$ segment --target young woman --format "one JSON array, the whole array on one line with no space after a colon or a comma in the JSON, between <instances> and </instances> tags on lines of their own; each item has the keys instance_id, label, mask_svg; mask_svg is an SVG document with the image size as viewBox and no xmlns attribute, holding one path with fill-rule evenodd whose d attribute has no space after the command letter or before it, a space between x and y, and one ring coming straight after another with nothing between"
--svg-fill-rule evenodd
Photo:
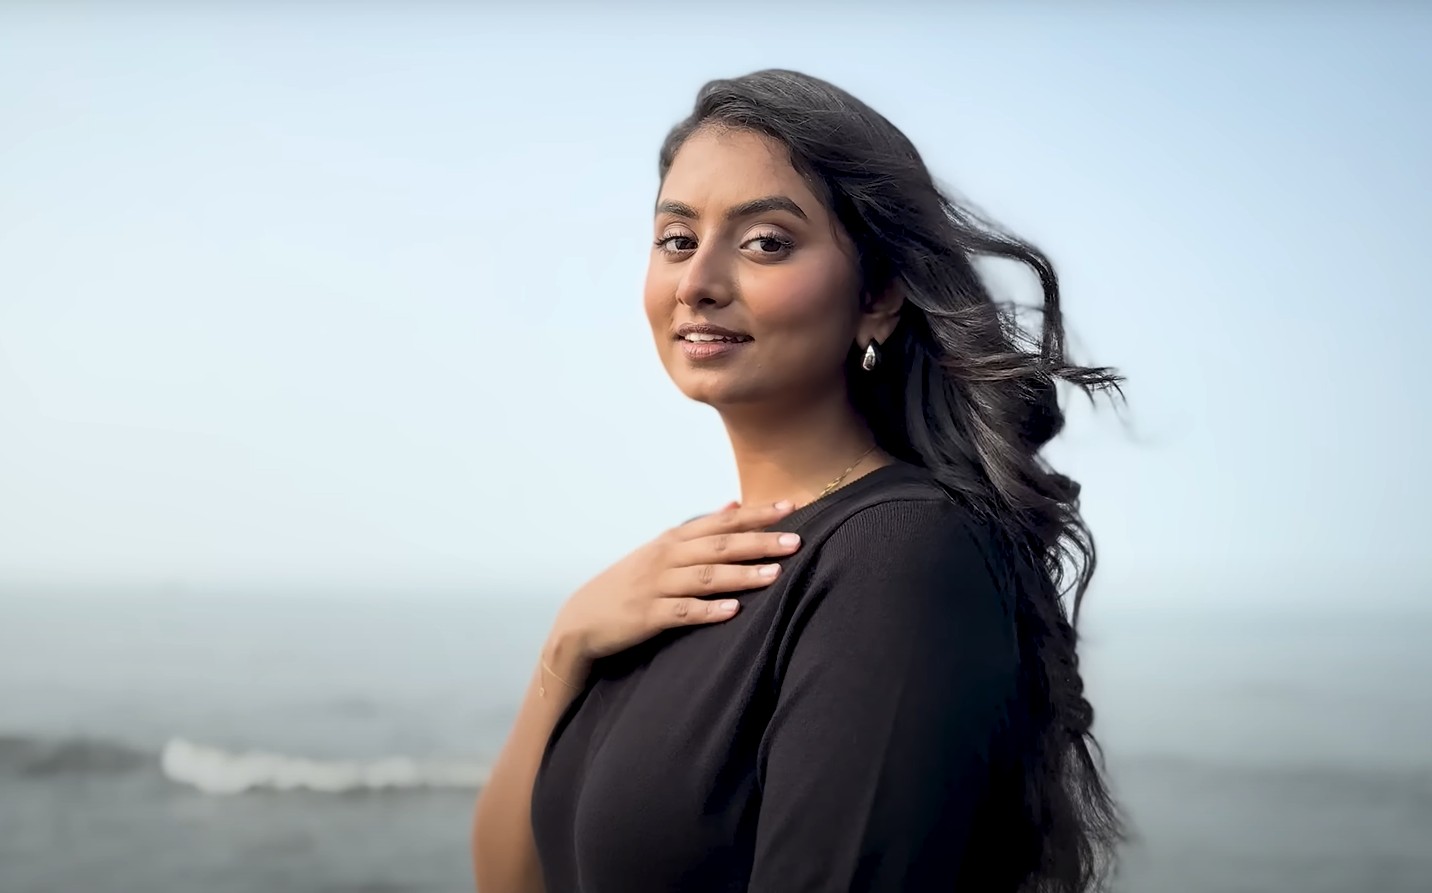
<instances>
[{"instance_id":1,"label":"young woman","mask_svg":"<svg viewBox=\"0 0 1432 893\"><path fill-rule=\"evenodd\" d=\"M708 84L663 146L645 305L661 360L680 391L721 414L739 473L740 503L669 529L585 585L559 611L512 732L477 805L472 845L480 893L655 893L659 891L1055 891L1077 893L1097 887L1120 835L1115 809L1101 775L1062 591L1072 588L1075 611L1093 568L1093 544L1078 512L1077 485L1050 469L1038 452L1062 427L1056 379L1090 390L1118 386L1112 370L1074 366L1065 359L1056 278L1046 257L942 195L913 145L886 119L836 86L791 71L768 71ZM1037 273L1045 293L1041 331L1030 334L990 296L971 262L980 255L1014 259Z\"/></svg>"}]
</instances>

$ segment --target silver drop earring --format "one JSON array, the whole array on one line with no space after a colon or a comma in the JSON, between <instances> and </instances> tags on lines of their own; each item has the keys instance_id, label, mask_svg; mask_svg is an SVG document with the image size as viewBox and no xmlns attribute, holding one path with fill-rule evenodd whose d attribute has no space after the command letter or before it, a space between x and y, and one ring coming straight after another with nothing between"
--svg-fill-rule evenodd
<instances>
[{"instance_id":1,"label":"silver drop earring","mask_svg":"<svg viewBox=\"0 0 1432 893\"><path fill-rule=\"evenodd\" d=\"M866 372L872 372L878 364L880 359L879 351L877 347L877 343L873 338L867 346L863 354L861 362L861 368Z\"/></svg>"}]
</instances>

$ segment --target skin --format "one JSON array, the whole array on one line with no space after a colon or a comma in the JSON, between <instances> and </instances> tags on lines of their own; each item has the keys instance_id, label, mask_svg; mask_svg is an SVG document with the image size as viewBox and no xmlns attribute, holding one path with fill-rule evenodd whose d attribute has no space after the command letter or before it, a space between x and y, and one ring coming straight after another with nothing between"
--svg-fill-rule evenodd
<instances>
[{"instance_id":1,"label":"skin","mask_svg":"<svg viewBox=\"0 0 1432 893\"><path fill-rule=\"evenodd\" d=\"M644 304L661 362L674 383L687 397L708 404L720 413L731 441L744 503L759 503L785 498L803 505L874 443L868 428L848 400L843 363L851 347L887 339L895 327L900 301L893 292L863 306L856 249L837 221L791 165L785 148L770 138L746 131L710 128L696 132L679 150L657 197L653 243L644 292ZM688 359L674 333L683 323L708 323L750 335L752 340L727 356L711 360ZM847 483L889 460L877 450L849 474Z\"/></svg>"},{"instance_id":2,"label":"skin","mask_svg":"<svg viewBox=\"0 0 1432 893\"><path fill-rule=\"evenodd\" d=\"M846 483L889 461L879 450L866 454L874 440L847 397L842 363L851 346L886 339L894 328L900 301L889 294L862 308L856 251L774 142L746 132L709 130L696 133L680 150L662 187L644 301L661 360L680 391L718 410L731 439L744 499L662 533L586 583L564 603L542 648L514 724L475 806L471 838L475 882L482 893L545 893L531 825L531 793L543 751L560 716L585 685L595 660L630 648L671 627L724 622L740 610L740 600L713 597L741 592L754 597L778 577L781 565L745 563L791 555L801 547L798 535L768 530L863 455ZM673 332L683 323L709 323L751 335L752 340L723 359L697 361L688 358ZM758 212L733 214L755 199L783 198Z\"/></svg>"}]
</instances>

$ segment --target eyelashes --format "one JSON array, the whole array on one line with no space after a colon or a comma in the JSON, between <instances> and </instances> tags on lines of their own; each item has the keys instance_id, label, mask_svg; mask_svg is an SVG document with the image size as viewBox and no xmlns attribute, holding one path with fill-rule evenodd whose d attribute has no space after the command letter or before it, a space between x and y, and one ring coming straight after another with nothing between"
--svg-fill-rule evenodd
<instances>
[{"instance_id":1,"label":"eyelashes","mask_svg":"<svg viewBox=\"0 0 1432 893\"><path fill-rule=\"evenodd\" d=\"M742 243L741 248L757 244L761 246L755 253L775 258L788 254L796 245L788 236L773 230L757 233ZM676 234L659 238L653 244L655 248L669 255L679 255L694 250L696 240L689 235Z\"/></svg>"},{"instance_id":2,"label":"eyelashes","mask_svg":"<svg viewBox=\"0 0 1432 893\"><path fill-rule=\"evenodd\" d=\"M668 254L681 253L687 250L691 250L691 246L684 248L679 248L673 247L673 242L683 242L694 243L694 240L688 236L676 235L659 238L654 243L654 247Z\"/></svg>"},{"instance_id":3,"label":"eyelashes","mask_svg":"<svg viewBox=\"0 0 1432 893\"><path fill-rule=\"evenodd\" d=\"M777 246L775 251L764 251L760 253L783 254L794 248L794 242L788 237L775 231L760 233L743 243L743 247L754 242L772 243Z\"/></svg>"}]
</instances>

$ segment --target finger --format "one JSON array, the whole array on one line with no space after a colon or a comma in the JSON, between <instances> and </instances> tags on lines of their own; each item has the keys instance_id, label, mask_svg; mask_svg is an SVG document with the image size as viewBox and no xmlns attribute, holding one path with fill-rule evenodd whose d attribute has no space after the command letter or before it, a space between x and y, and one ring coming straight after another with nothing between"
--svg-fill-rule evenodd
<instances>
[{"instance_id":1,"label":"finger","mask_svg":"<svg viewBox=\"0 0 1432 893\"><path fill-rule=\"evenodd\" d=\"M674 597L708 595L757 589L767 586L779 576L781 568L778 564L745 565L706 563L672 568L663 574L659 582L659 591L664 595Z\"/></svg>"},{"instance_id":2,"label":"finger","mask_svg":"<svg viewBox=\"0 0 1432 893\"><path fill-rule=\"evenodd\" d=\"M735 599L712 600L688 597L661 599L653 603L658 615L655 620L658 627L663 628L708 624L728 619L736 614L739 609L739 602Z\"/></svg>"},{"instance_id":3,"label":"finger","mask_svg":"<svg viewBox=\"0 0 1432 893\"><path fill-rule=\"evenodd\" d=\"M737 532L714 534L676 543L670 551L668 560L675 567L706 564L723 564L790 555L798 549L801 541L799 535L789 532Z\"/></svg>"},{"instance_id":4,"label":"finger","mask_svg":"<svg viewBox=\"0 0 1432 893\"><path fill-rule=\"evenodd\" d=\"M702 536L743 531L756 530L774 523L789 514L794 508L788 500L772 504L743 505L691 520L676 529L682 539L694 539Z\"/></svg>"}]
</instances>

